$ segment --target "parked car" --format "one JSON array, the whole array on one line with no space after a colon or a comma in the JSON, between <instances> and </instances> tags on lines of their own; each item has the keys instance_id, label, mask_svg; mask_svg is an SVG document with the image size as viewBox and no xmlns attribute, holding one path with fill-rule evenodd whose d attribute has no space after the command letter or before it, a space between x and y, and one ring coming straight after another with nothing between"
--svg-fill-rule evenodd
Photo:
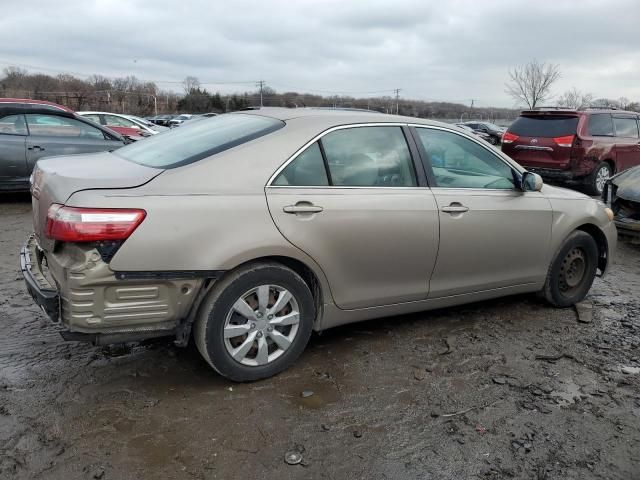
<instances>
[{"instance_id":1,"label":"parked car","mask_svg":"<svg viewBox=\"0 0 640 480\"><path fill-rule=\"evenodd\" d=\"M125 137L135 141L139 140L151 134L141 129L136 123L122 115L105 112L84 112L77 112L77 114L97 124L105 126L112 130L117 132Z\"/></svg>"},{"instance_id":2,"label":"parked car","mask_svg":"<svg viewBox=\"0 0 640 480\"><path fill-rule=\"evenodd\" d=\"M172 118L169 122L169 127L173 128L181 125L186 121L190 120L190 119L194 116L190 114L182 114Z\"/></svg>"},{"instance_id":3,"label":"parked car","mask_svg":"<svg viewBox=\"0 0 640 480\"><path fill-rule=\"evenodd\" d=\"M77 115L71 110L55 103L25 99L1 98L0 103L0 191L29 191L29 178L36 163L41 157L105 151L111 151L125 144L123 137L109 129L97 126Z\"/></svg>"},{"instance_id":4,"label":"parked car","mask_svg":"<svg viewBox=\"0 0 640 480\"><path fill-rule=\"evenodd\" d=\"M169 130L168 127L155 124L146 119L137 116L131 115L123 115L127 118L133 122L137 125L144 131L151 135L153 135L164 132Z\"/></svg>"},{"instance_id":5,"label":"parked car","mask_svg":"<svg viewBox=\"0 0 640 480\"><path fill-rule=\"evenodd\" d=\"M492 144L496 144L492 141L492 137L489 134L479 130L475 130L469 126L465 124L461 123L457 123L456 126L473 134Z\"/></svg>"},{"instance_id":6,"label":"parked car","mask_svg":"<svg viewBox=\"0 0 640 480\"><path fill-rule=\"evenodd\" d=\"M503 134L505 130L504 128L489 122L477 121L469 121L463 123L476 131L481 132L487 134L490 138L487 140L493 145L499 145L501 142Z\"/></svg>"},{"instance_id":7,"label":"parked car","mask_svg":"<svg viewBox=\"0 0 640 480\"><path fill-rule=\"evenodd\" d=\"M605 274L617 242L612 211L599 201L573 191L542 184L542 180L484 142L452 126L421 119L375 113L332 110L266 108L203 119L110 153L39 161L32 188L35 233L21 249L22 269L28 288L37 304L65 328L65 339L110 343L169 335L185 346L192 330L198 350L214 369L234 381L249 381L274 375L291 365L303 351L312 331L372 318L409 313L526 292L541 292L553 306L566 307L584 299L597 272ZM52 281L41 274L44 258Z\"/></svg>"},{"instance_id":8,"label":"parked car","mask_svg":"<svg viewBox=\"0 0 640 480\"><path fill-rule=\"evenodd\" d=\"M169 121L173 118L177 116L178 115L163 114L165 115L159 115L149 118L149 121L157 125L162 126L168 127L169 125Z\"/></svg>"},{"instance_id":9,"label":"parked car","mask_svg":"<svg viewBox=\"0 0 640 480\"><path fill-rule=\"evenodd\" d=\"M638 113L603 109L570 110L566 109L542 109L523 111L504 134L502 150L521 165L540 174L544 179L561 181L565 183L582 185L590 195L601 195L607 179L613 174L640 164L640 155L638 125Z\"/></svg>"},{"instance_id":10,"label":"parked car","mask_svg":"<svg viewBox=\"0 0 640 480\"><path fill-rule=\"evenodd\" d=\"M615 215L614 220L620 234L630 238L636 242L640 241L640 166L637 166L620 173L614 176L607 181L603 194L603 198L611 207Z\"/></svg>"}]
</instances>

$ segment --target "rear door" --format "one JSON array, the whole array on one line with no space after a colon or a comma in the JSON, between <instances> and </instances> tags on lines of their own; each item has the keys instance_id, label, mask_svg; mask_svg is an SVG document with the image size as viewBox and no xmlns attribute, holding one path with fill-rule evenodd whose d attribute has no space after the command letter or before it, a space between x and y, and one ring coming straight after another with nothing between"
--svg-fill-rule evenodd
<instances>
[{"instance_id":1,"label":"rear door","mask_svg":"<svg viewBox=\"0 0 640 480\"><path fill-rule=\"evenodd\" d=\"M89 124L73 118L51 114L25 114L29 131L29 135L27 139L27 167L30 173L38 159L45 157L112 150L122 145L120 141L111 139L101 130Z\"/></svg>"},{"instance_id":2,"label":"rear door","mask_svg":"<svg viewBox=\"0 0 640 480\"><path fill-rule=\"evenodd\" d=\"M621 171L636 165L640 165L640 141L636 116L624 115L614 115L613 120L616 139L615 140L615 146L617 165L617 171Z\"/></svg>"},{"instance_id":3,"label":"rear door","mask_svg":"<svg viewBox=\"0 0 640 480\"><path fill-rule=\"evenodd\" d=\"M6 116L0 119L0 183L4 187L27 185L29 176L26 159L26 142L27 130L25 122L24 115L20 114Z\"/></svg>"},{"instance_id":4,"label":"rear door","mask_svg":"<svg viewBox=\"0 0 640 480\"><path fill-rule=\"evenodd\" d=\"M291 162L275 176L266 189L269 208L274 221L281 232L291 243L308 254L321 266L329 281L333 297L338 307L345 309L364 308L427 299L428 281L435 263L438 247L438 214L434 198L430 190L418 184L415 167L403 127L399 125L337 127L297 154Z\"/></svg>"},{"instance_id":5,"label":"rear door","mask_svg":"<svg viewBox=\"0 0 640 480\"><path fill-rule=\"evenodd\" d=\"M577 131L579 117L576 113L558 114L554 112L553 114L542 113L538 114L522 115L513 122L503 139L502 150L513 159L521 165L533 169L539 168L546 169L570 169L571 150Z\"/></svg>"},{"instance_id":6,"label":"rear door","mask_svg":"<svg viewBox=\"0 0 640 480\"><path fill-rule=\"evenodd\" d=\"M518 187L519 176L512 167L495 153L491 147L459 133L437 128L416 126L414 131L419 144L439 211L440 223L440 238L437 262L430 283L430 298L436 298L539 282L547 273L552 220L552 210L549 202L541 192L522 192Z\"/></svg>"}]
</instances>

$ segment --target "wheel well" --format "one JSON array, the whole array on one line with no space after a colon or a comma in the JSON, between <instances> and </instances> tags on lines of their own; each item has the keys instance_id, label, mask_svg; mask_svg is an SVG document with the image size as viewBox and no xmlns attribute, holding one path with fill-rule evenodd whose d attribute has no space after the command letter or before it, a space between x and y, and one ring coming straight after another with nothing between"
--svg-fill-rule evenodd
<instances>
[{"instance_id":1,"label":"wheel well","mask_svg":"<svg viewBox=\"0 0 640 480\"><path fill-rule=\"evenodd\" d=\"M616 167L615 162L611 159L606 159L605 158L604 163L607 163L611 168L612 175L616 173Z\"/></svg>"},{"instance_id":2,"label":"wheel well","mask_svg":"<svg viewBox=\"0 0 640 480\"><path fill-rule=\"evenodd\" d=\"M576 230L584 231L593 237L596 242L598 249L599 256L598 261L598 267L602 273L605 271L608 260L608 244L607 239L605 235L596 225L590 224L586 224L579 226Z\"/></svg>"},{"instance_id":3,"label":"wheel well","mask_svg":"<svg viewBox=\"0 0 640 480\"><path fill-rule=\"evenodd\" d=\"M273 262L279 263L289 268L302 277L302 278L308 286L313 296L316 309L316 322L322 317L323 299L323 294L320 282L312 269L302 262L294 258L283 256L267 256L253 259L249 261L237 266L234 270L248 263Z\"/></svg>"}]
</instances>

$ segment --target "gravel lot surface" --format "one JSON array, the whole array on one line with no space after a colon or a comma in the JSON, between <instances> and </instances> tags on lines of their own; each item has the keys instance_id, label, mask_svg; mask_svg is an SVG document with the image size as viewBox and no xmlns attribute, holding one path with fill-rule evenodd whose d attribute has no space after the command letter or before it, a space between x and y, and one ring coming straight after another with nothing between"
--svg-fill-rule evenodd
<instances>
[{"instance_id":1,"label":"gravel lot surface","mask_svg":"<svg viewBox=\"0 0 640 480\"><path fill-rule=\"evenodd\" d=\"M296 366L275 378L251 384L233 384L216 375L197 354L195 348L179 349L166 340L140 345L103 347L64 342L27 295L18 267L19 247L31 228L29 197L0 196L0 427L0 479L232 479L236 478L421 479L513 478L522 479L640 479L640 247L621 243L611 275L595 283L583 309L553 309L534 296L519 296L438 311L361 323L316 334ZM285 453L298 453L289 456L299 464L286 464Z\"/></svg>"}]
</instances>

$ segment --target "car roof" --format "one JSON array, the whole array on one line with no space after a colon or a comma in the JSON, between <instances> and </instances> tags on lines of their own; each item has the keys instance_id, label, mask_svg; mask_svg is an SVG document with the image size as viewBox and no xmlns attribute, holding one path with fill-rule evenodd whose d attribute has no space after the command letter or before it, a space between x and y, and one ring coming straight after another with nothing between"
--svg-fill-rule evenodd
<instances>
[{"instance_id":1,"label":"car roof","mask_svg":"<svg viewBox=\"0 0 640 480\"><path fill-rule=\"evenodd\" d=\"M45 110L49 112L53 111L64 112L73 114L74 111L62 105L51 102L39 100L14 98L0 98L0 109L9 109L13 110L17 113L24 111Z\"/></svg>"},{"instance_id":2,"label":"car roof","mask_svg":"<svg viewBox=\"0 0 640 480\"><path fill-rule=\"evenodd\" d=\"M608 108L588 107L583 109L579 109L556 107L543 107L539 108L526 110L521 111L520 115L523 116L548 115L567 115L574 116L594 114L610 114L617 115L615 114L634 115L639 115L638 112L622 110L613 108Z\"/></svg>"},{"instance_id":3,"label":"car roof","mask_svg":"<svg viewBox=\"0 0 640 480\"><path fill-rule=\"evenodd\" d=\"M334 123L337 125L361 123L404 123L419 124L450 127L450 124L420 118L381 113L375 111L351 109L308 107L298 108L270 107L265 107L261 108L234 112L231 114L257 115L264 116L284 121L305 118L311 120L316 116L318 123Z\"/></svg>"}]
</instances>

